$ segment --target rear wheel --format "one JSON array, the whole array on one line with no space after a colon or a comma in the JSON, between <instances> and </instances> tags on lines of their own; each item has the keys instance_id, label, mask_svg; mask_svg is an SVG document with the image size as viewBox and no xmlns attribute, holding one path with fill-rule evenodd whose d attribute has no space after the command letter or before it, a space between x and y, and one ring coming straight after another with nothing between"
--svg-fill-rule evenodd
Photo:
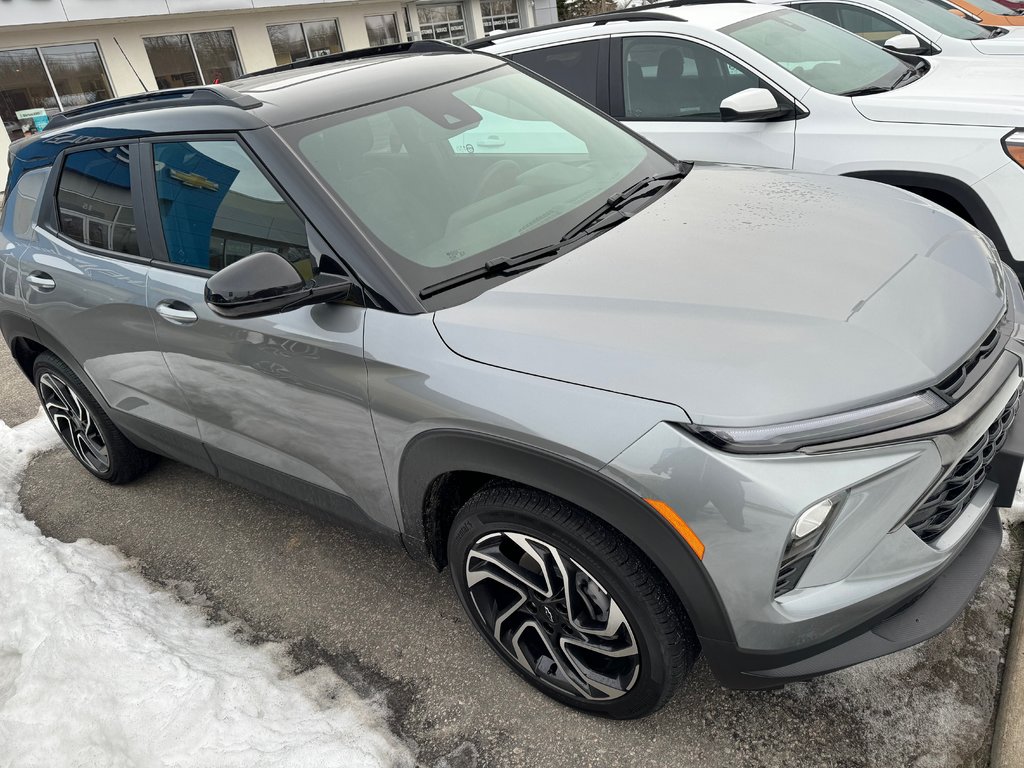
<instances>
[{"instance_id":1,"label":"rear wheel","mask_svg":"<svg viewBox=\"0 0 1024 768\"><path fill-rule=\"evenodd\" d=\"M97 478L113 484L127 483L136 478L152 466L155 457L133 445L110 420L93 396L69 367L57 357L47 352L39 355L34 362L33 377L38 395L48 418L65 444L78 461Z\"/></svg>"},{"instance_id":2,"label":"rear wheel","mask_svg":"<svg viewBox=\"0 0 1024 768\"><path fill-rule=\"evenodd\" d=\"M696 657L698 646L693 630L664 581L632 543L583 510L535 490L508 485L484 487L467 502L454 521L449 542L449 561L456 590L474 625L508 665L544 693L568 705L613 718L635 718L654 712L666 703Z\"/></svg>"}]
</instances>

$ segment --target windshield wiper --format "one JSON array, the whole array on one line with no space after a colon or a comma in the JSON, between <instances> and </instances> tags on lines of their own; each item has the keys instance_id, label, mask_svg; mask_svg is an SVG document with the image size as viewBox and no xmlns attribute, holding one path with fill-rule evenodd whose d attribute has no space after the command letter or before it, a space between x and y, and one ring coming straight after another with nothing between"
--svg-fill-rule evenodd
<instances>
[{"instance_id":1,"label":"windshield wiper","mask_svg":"<svg viewBox=\"0 0 1024 768\"><path fill-rule=\"evenodd\" d=\"M424 299L476 280L498 274L507 274L535 266L601 231L612 227L629 218L629 214L621 213L621 207L631 202L659 191L646 189L659 182L666 182L684 177L690 168L679 163L675 171L644 178L622 192L609 198L600 208L566 233L557 243L515 255L491 259L480 266L424 287L419 293L420 298ZM612 212L620 212L620 217L595 226L599 220Z\"/></svg>"},{"instance_id":2,"label":"windshield wiper","mask_svg":"<svg viewBox=\"0 0 1024 768\"><path fill-rule=\"evenodd\" d=\"M623 206L638 199L648 196L660 190L647 189L658 182L666 182L684 177L689 170L679 165L675 171L650 176L640 180L622 192L607 199L604 204L565 234L562 239L563 242L585 232L595 223L610 213L620 211ZM629 217L624 214L618 221Z\"/></svg>"},{"instance_id":3,"label":"windshield wiper","mask_svg":"<svg viewBox=\"0 0 1024 768\"><path fill-rule=\"evenodd\" d=\"M892 89L889 87L871 85L863 88L840 93L839 96L852 97L876 94L889 92Z\"/></svg>"}]
</instances>

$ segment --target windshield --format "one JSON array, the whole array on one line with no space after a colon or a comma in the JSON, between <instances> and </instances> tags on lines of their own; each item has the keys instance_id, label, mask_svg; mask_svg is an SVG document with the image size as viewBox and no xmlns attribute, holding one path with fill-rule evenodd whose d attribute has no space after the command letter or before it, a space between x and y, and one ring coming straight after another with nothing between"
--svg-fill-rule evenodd
<instances>
[{"instance_id":1,"label":"windshield","mask_svg":"<svg viewBox=\"0 0 1024 768\"><path fill-rule=\"evenodd\" d=\"M514 68L504 65L486 72L385 101L290 126L282 133L357 220L414 291L485 263L554 244L609 197L648 176L677 170L674 164L606 118ZM465 298L464 291L453 291L454 298Z\"/></svg>"},{"instance_id":2,"label":"windshield","mask_svg":"<svg viewBox=\"0 0 1024 768\"><path fill-rule=\"evenodd\" d=\"M808 14L788 9L776 11L739 22L719 30L783 67L812 87L831 94L849 94L873 87L889 89L912 67L878 46L854 34Z\"/></svg>"},{"instance_id":3,"label":"windshield","mask_svg":"<svg viewBox=\"0 0 1024 768\"><path fill-rule=\"evenodd\" d=\"M947 4L938 4L929 0L886 0L889 4L928 25L941 34L964 40L972 40L985 39L991 36L990 32L976 23L951 13Z\"/></svg>"}]
</instances>

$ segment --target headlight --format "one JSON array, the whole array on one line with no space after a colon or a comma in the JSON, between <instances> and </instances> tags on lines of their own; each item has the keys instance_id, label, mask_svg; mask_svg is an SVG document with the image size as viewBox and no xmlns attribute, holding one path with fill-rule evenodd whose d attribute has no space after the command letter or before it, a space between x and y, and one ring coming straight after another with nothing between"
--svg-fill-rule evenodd
<instances>
[{"instance_id":1,"label":"headlight","mask_svg":"<svg viewBox=\"0 0 1024 768\"><path fill-rule=\"evenodd\" d=\"M1024 132L1017 131L1003 138L1002 142L1004 150L1009 157L1016 162L1019 166L1024 167Z\"/></svg>"},{"instance_id":2,"label":"headlight","mask_svg":"<svg viewBox=\"0 0 1024 768\"><path fill-rule=\"evenodd\" d=\"M946 408L946 404L941 397L931 392L922 392L902 399L832 415L804 420L757 427L721 427L698 425L681 425L686 429L727 450L748 453L777 452L791 451L807 445L824 443L879 432L932 417Z\"/></svg>"}]
</instances>

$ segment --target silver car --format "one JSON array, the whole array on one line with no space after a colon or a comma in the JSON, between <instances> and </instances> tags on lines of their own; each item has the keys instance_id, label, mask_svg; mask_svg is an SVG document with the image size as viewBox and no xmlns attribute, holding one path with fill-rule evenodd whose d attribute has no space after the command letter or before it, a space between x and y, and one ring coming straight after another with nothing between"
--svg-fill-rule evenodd
<instances>
[{"instance_id":1,"label":"silver car","mask_svg":"<svg viewBox=\"0 0 1024 768\"><path fill-rule=\"evenodd\" d=\"M1024 295L985 237L956 217L909 193L864 181L675 161L581 102L493 56L416 43L302 62L223 86L189 88L103 102L55 117L44 132L14 145L0 240L0 328L15 358L35 386L54 427L83 466L102 481L128 484L162 455L381 535L451 574L458 596L485 641L524 679L560 702L614 718L640 717L663 706L702 650L718 679L735 688L771 688L899 650L938 633L960 613L988 569L1002 536L995 506L1011 491L1022 461L1013 426L1022 384Z\"/></svg>"}]
</instances>

